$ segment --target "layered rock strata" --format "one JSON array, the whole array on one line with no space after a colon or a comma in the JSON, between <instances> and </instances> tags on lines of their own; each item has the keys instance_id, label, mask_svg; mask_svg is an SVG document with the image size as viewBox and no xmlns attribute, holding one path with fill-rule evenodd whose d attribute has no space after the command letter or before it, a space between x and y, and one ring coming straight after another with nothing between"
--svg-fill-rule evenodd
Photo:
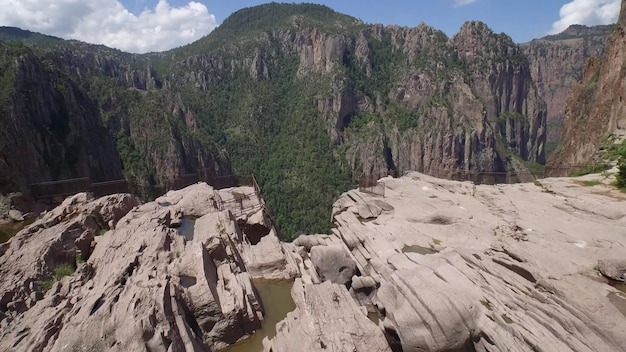
<instances>
[{"instance_id":1,"label":"layered rock strata","mask_svg":"<svg viewBox=\"0 0 626 352\"><path fill-rule=\"evenodd\" d=\"M623 196L609 197L606 190L577 187L571 180L547 179L539 183L493 186L476 186L470 183L445 181L414 173L400 179L385 179L385 197L381 198L355 191L344 194L334 206L335 237L340 239L356 261L359 272L372 278L376 283L372 302L380 316L380 325L403 351L440 351L461 350L492 351L528 351L545 349L552 351L619 351L626 345L626 295L609 285L594 269L599 259L624 258L626 215Z\"/></svg>"},{"instance_id":2,"label":"layered rock strata","mask_svg":"<svg viewBox=\"0 0 626 352\"><path fill-rule=\"evenodd\" d=\"M85 193L66 199L63 205L46 215L1 247L1 281L2 325L0 349L16 351L45 351L78 350L142 351L215 350L223 349L259 329L263 318L261 305L252 284L252 278L288 278L296 271L289 262L271 257L263 257L251 242L251 229L262 230L261 249L278 241L266 218L262 201L251 186L217 191L204 184L198 184L179 191L171 192L153 202L141 205L132 197L120 194L91 201ZM77 267L76 272L56 282L46 292L44 283L63 266ZM285 274L278 275L266 269L268 261L275 270L282 270ZM76 261L77 252L86 262ZM248 273L247 264L254 270Z\"/></svg>"},{"instance_id":3,"label":"layered rock strata","mask_svg":"<svg viewBox=\"0 0 626 352\"><path fill-rule=\"evenodd\" d=\"M598 151L609 135L614 134L622 138L626 135L626 105L623 100L626 90L626 36L626 3L622 2L620 15L604 55L601 59L596 58L589 61L586 65L582 81L573 88L568 100L565 112L565 120L562 145L550 159L546 165L547 169L552 171L552 175L562 175L570 164L590 164L598 161ZM585 133L580 133L584 129Z\"/></svg>"},{"instance_id":4,"label":"layered rock strata","mask_svg":"<svg viewBox=\"0 0 626 352\"><path fill-rule=\"evenodd\" d=\"M258 331L265 314L253 280L295 280L291 293L296 308L276 325L275 336L267 336L257 351L498 351L621 351L626 344L626 289L620 281L626 280L625 196L604 186L584 187L575 179L546 179L536 183L492 186L442 180L414 172L398 179L386 178L379 181L386 188L384 197L354 190L339 197L333 208L334 233L298 237L293 243L280 243L261 199L253 187L241 187L217 191L202 183L174 192L142 205L128 195L115 195L93 200L83 193L70 198L0 248L1 318L0 349L16 351L104 350L121 351L220 351ZM46 292L44 283L62 264L78 266L76 272L55 282ZM75 261L77 252L86 262Z\"/></svg>"}]
</instances>

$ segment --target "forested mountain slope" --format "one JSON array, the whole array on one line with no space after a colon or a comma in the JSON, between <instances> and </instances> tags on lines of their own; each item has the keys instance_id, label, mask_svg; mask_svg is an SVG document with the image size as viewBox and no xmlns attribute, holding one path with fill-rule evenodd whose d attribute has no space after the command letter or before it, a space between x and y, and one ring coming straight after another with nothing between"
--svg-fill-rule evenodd
<instances>
[{"instance_id":1,"label":"forested mountain slope","mask_svg":"<svg viewBox=\"0 0 626 352\"><path fill-rule=\"evenodd\" d=\"M530 60L531 74L540 95L546 101L547 113L547 132L546 154L551 154L557 146L561 140L566 103L570 88L582 79L585 65L591 57L602 57L615 25L586 26L572 25L562 33L547 36L519 45Z\"/></svg>"},{"instance_id":2,"label":"forested mountain slope","mask_svg":"<svg viewBox=\"0 0 626 352\"><path fill-rule=\"evenodd\" d=\"M27 184L45 178L60 178L99 174L103 178L113 178L121 172L132 182L158 184L182 174L206 167L214 174L255 174L284 237L291 237L301 232L327 231L332 200L353 185L359 174L378 174L391 169L398 171L416 170L443 177L459 171L510 171L524 169L527 162L545 162L546 108L531 77L530 62L521 49L505 34L495 34L481 22L467 22L453 38L423 24L416 28L369 25L320 5L271 4L237 11L208 36L192 44L163 53L133 55L104 47L46 37L26 41L4 30L2 50L20 50L40 62L41 69L27 66L42 77L49 71L58 72L84 100L72 98L71 92L61 92L69 112L75 107L84 113L68 116L69 120L89 119L102 134L101 139L88 137L80 145L88 162L69 160L62 171L34 178L27 173L0 175L5 192L19 187L10 181L20 177ZM18 116L30 114L41 120L40 113L23 111L18 87L33 80L7 81L16 68L10 65L3 72L3 94L11 97L1 108L14 110ZM16 155L17 144L2 147L0 155ZM99 150L89 151L90 143L98 145ZM111 174L95 171L104 166ZM49 128L55 120L42 123ZM7 162L20 163L14 156ZM61 148L56 154L67 155ZM10 132L22 137L21 131Z\"/></svg>"}]
</instances>

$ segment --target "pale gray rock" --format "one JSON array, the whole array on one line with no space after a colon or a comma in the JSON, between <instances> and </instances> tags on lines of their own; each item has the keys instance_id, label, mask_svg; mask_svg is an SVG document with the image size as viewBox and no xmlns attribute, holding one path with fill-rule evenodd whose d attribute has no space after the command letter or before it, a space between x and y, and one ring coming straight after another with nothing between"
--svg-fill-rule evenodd
<instances>
[{"instance_id":1,"label":"pale gray rock","mask_svg":"<svg viewBox=\"0 0 626 352\"><path fill-rule=\"evenodd\" d=\"M351 287L356 290L371 288L375 288L377 285L376 281L371 277L367 276L354 276L352 279L352 285Z\"/></svg>"},{"instance_id":2,"label":"pale gray rock","mask_svg":"<svg viewBox=\"0 0 626 352\"><path fill-rule=\"evenodd\" d=\"M369 313L376 313L376 309L373 300L377 293L377 282L371 277L353 276L351 283L350 291L349 291L352 296L357 302L361 306L365 307Z\"/></svg>"},{"instance_id":3,"label":"pale gray rock","mask_svg":"<svg viewBox=\"0 0 626 352\"><path fill-rule=\"evenodd\" d=\"M85 349L115 351L203 351L220 350L248 336L260 328L263 317L260 303L252 286L252 275L247 271L245 259L253 253L242 240L244 235L239 229L233 207L226 209L217 202L216 192L205 184L197 184L179 191L171 192L153 202L138 206L138 201L127 195L116 195L94 200L83 194L73 196L13 239L8 250L1 258L0 276L3 328L0 332L0 350L23 351L77 351ZM101 225L113 221L116 227L96 237L95 246L87 262L79 266L76 272L56 283L43 295L39 281L47 278L62 259L74 261L78 248L89 243L89 232L97 233ZM196 218L192 240L181 236L176 229L170 227L178 215ZM264 261L261 272L287 277L279 268L285 269L287 261L276 256ZM273 250L278 241L266 235L260 243L262 252ZM253 214L244 201L239 213Z\"/></svg>"},{"instance_id":4,"label":"pale gray rock","mask_svg":"<svg viewBox=\"0 0 626 352\"><path fill-rule=\"evenodd\" d=\"M42 283L52 277L55 269L64 265L75 267L77 250L75 242L85 231L93 233L101 229L106 220L117 220L139 203L137 199L129 195L112 195L95 200L89 195L85 193L80 193L64 200L60 206L45 214L39 219L21 231L7 243L3 245L0 255L0 309L5 315L13 317L24 312L24 306L19 302L25 302L35 291L41 291Z\"/></svg>"},{"instance_id":5,"label":"pale gray rock","mask_svg":"<svg viewBox=\"0 0 626 352\"><path fill-rule=\"evenodd\" d=\"M91 254L92 248L94 245L94 238L95 240L94 232L87 230L82 233L79 238L74 241L74 245L75 245L80 255L83 260L87 260Z\"/></svg>"},{"instance_id":6,"label":"pale gray rock","mask_svg":"<svg viewBox=\"0 0 626 352\"><path fill-rule=\"evenodd\" d=\"M344 249L343 247L335 246L316 246L311 249L310 257L321 280L322 281L331 281L332 283L345 285L349 283L356 270L356 265L354 261Z\"/></svg>"},{"instance_id":7,"label":"pale gray rock","mask_svg":"<svg viewBox=\"0 0 626 352\"><path fill-rule=\"evenodd\" d=\"M378 206L375 202L369 202L365 203L361 203L357 204L357 212L360 218L366 220L374 219L378 217L382 212L382 208Z\"/></svg>"},{"instance_id":8,"label":"pale gray rock","mask_svg":"<svg viewBox=\"0 0 626 352\"><path fill-rule=\"evenodd\" d=\"M626 259L603 259L598 261L598 265L600 273L609 278L614 280L621 281L626 281Z\"/></svg>"},{"instance_id":9,"label":"pale gray rock","mask_svg":"<svg viewBox=\"0 0 626 352\"><path fill-rule=\"evenodd\" d=\"M539 186L532 183L491 186L443 180L416 173L410 173L402 178L381 180L386 186L384 201L394 210L379 215L372 221L363 221L364 212L370 208L381 197L354 191L345 193L333 206L333 236L343 242L342 248L349 252L360 272L377 283L375 295L371 298L391 343L402 347L404 352L465 350L488 351L529 351L541 349L548 351L621 351L626 344L626 300L604 281L598 279L594 269L601 258L626 258L626 209L623 196L607 189L605 195L577 184L572 179L544 179ZM352 295L365 306L369 303L358 291L365 279L353 278ZM624 274L619 263L613 262L604 270L616 279Z\"/></svg>"},{"instance_id":10,"label":"pale gray rock","mask_svg":"<svg viewBox=\"0 0 626 352\"><path fill-rule=\"evenodd\" d=\"M264 352L281 352L302 351L313 352L317 351L374 352L390 352L391 350L384 336L383 331L372 322L350 296L345 286L333 284L327 281L321 284L304 284L301 279L296 279L292 291L292 296L296 305L296 310L288 314L286 319L277 324L277 335L271 340L264 340Z\"/></svg>"},{"instance_id":11,"label":"pale gray rock","mask_svg":"<svg viewBox=\"0 0 626 352\"><path fill-rule=\"evenodd\" d=\"M8 215L11 220L17 222L19 222L24 221L24 217L22 213L18 210L14 209L12 209L8 211Z\"/></svg>"},{"instance_id":12,"label":"pale gray rock","mask_svg":"<svg viewBox=\"0 0 626 352\"><path fill-rule=\"evenodd\" d=\"M308 253L312 248L316 246L322 245L324 246L328 244L329 235L319 235L302 235L297 238L293 241L294 245L304 247Z\"/></svg>"}]
</instances>

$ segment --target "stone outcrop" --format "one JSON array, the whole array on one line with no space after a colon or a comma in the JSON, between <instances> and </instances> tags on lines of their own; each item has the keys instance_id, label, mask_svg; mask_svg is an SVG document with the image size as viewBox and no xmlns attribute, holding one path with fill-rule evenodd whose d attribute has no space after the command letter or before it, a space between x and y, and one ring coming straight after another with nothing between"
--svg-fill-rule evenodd
<instances>
[{"instance_id":1,"label":"stone outcrop","mask_svg":"<svg viewBox=\"0 0 626 352\"><path fill-rule=\"evenodd\" d=\"M598 270L605 276L610 279L618 281L626 281L626 260L622 259L603 259L598 262Z\"/></svg>"},{"instance_id":2,"label":"stone outcrop","mask_svg":"<svg viewBox=\"0 0 626 352\"><path fill-rule=\"evenodd\" d=\"M352 298L344 286L333 284L329 281L319 284L304 284L301 279L296 279L292 291L292 295L297 308L292 312L288 313L287 318L277 325L277 336L270 341L266 340L264 344L264 352L317 351L351 351L392 352L383 335L383 331L371 322Z\"/></svg>"},{"instance_id":3,"label":"stone outcrop","mask_svg":"<svg viewBox=\"0 0 626 352\"><path fill-rule=\"evenodd\" d=\"M63 266L75 266L77 255L82 255L84 260L88 258L91 247L92 243L86 243L86 247L74 244L85 234L96 234L116 222L132 208L139 204L135 198L127 195L116 195L104 197L96 200L83 193L68 198L58 207L42 216L31 225L22 231L12 240L0 246L0 276L3 280L0 284L0 307L2 312L0 316L5 325L31 307L42 298L42 282L50 278L56 268Z\"/></svg>"},{"instance_id":4,"label":"stone outcrop","mask_svg":"<svg viewBox=\"0 0 626 352\"><path fill-rule=\"evenodd\" d=\"M538 183L486 186L438 179L418 173L411 173L399 179L381 178L386 197L351 190L340 197L333 208L334 229L330 235L301 236L292 243L279 243L274 226L255 187L237 187L218 191L202 183L169 193L143 206L130 195L115 195L94 199L85 193L72 196L0 247L0 349L15 351L52 351L90 349L119 351L222 350L255 334L255 351L291 351L295 348L308 351L483 351L548 349L552 351L618 351L626 344L626 295L616 282L624 280L626 211L622 205L625 197L602 186L584 187L569 179L545 179ZM254 280L294 280L291 293L296 308L276 325L275 334L257 335L274 329L262 329L265 312ZM76 272L58 272L69 267Z\"/></svg>"},{"instance_id":5,"label":"stone outcrop","mask_svg":"<svg viewBox=\"0 0 626 352\"><path fill-rule=\"evenodd\" d=\"M594 26L590 27L578 25L573 25L561 33L540 38L527 43L519 44L524 54L528 57L531 75L539 94L546 103L547 135L547 145L551 150L560 142L563 126L567 97L572 87L581 80L586 62L592 57L601 57L605 50L614 26L610 25L604 26Z\"/></svg>"},{"instance_id":6,"label":"stone outcrop","mask_svg":"<svg viewBox=\"0 0 626 352\"><path fill-rule=\"evenodd\" d=\"M95 350L132 351L220 350L250 335L261 326L263 309L252 284L254 278L292 278L296 270L289 261L262 257L265 250L274 250L261 243L278 243L274 230L266 232L257 244L251 244L252 233L247 230L254 226L271 228L261 200L251 186L217 191L202 183L177 191L172 191L150 203L139 205L136 199L127 195L115 195L93 200L83 193L72 197L0 247L0 301L2 305L2 329L0 333L0 349L16 351L44 351L79 350L87 346ZM58 280L46 291L45 283L63 265L76 268L76 272ZM77 260L77 252L86 262ZM255 270L247 271L248 264Z\"/></svg>"},{"instance_id":7,"label":"stone outcrop","mask_svg":"<svg viewBox=\"0 0 626 352\"><path fill-rule=\"evenodd\" d=\"M586 64L582 81L573 88L567 103L565 123L563 133L563 139L560 147L550 159L546 166L548 170L553 170L552 175L562 175L561 170L571 164L590 164L597 161L597 153L601 145L611 133L620 136L626 134L626 105L624 101L624 95L626 91L626 81L623 79L626 73L626 3L622 2L621 12L605 53L600 59L596 58L591 60Z\"/></svg>"},{"instance_id":8,"label":"stone outcrop","mask_svg":"<svg viewBox=\"0 0 626 352\"><path fill-rule=\"evenodd\" d=\"M626 345L626 294L615 289L595 271L598 259L623 258L626 254L623 234L626 227L626 211L623 206L624 196L612 196L577 185L568 179L545 179L540 183L488 186L442 180L415 173L399 179L383 179L386 188L384 201L390 209L365 222L359 215L362 207L382 202L383 198L354 191L345 194L335 203L333 236L326 238L324 242L343 245L357 263L358 272L369 279L353 278L352 290L368 286L374 290L371 300L380 316L380 324L392 346L401 346L403 351L440 351L461 350L494 351L504 350L525 351L545 348L551 351L618 351Z\"/></svg>"}]
</instances>

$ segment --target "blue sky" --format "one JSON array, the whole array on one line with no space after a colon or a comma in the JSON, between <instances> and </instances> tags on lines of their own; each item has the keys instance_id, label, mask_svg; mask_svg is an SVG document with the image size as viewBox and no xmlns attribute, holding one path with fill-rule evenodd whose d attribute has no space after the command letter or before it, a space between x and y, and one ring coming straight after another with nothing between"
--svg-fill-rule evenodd
<instances>
[{"instance_id":1,"label":"blue sky","mask_svg":"<svg viewBox=\"0 0 626 352\"><path fill-rule=\"evenodd\" d=\"M136 53L166 50L192 42L208 34L234 11L266 2L258 0L0 0L0 25L12 26L69 39L76 39L91 43L103 44L123 50ZM359 18L368 23L396 24L404 26L416 26L423 22L452 36L457 32L464 22L472 20L483 21L496 32L503 32L511 36L518 43L561 31L571 24L595 25L613 23L617 18L621 0L386 0L319 0L312 2L322 3L340 12Z\"/></svg>"},{"instance_id":2,"label":"blue sky","mask_svg":"<svg viewBox=\"0 0 626 352\"><path fill-rule=\"evenodd\" d=\"M361 19L369 23L396 24L406 26L416 26L423 22L431 26L444 31L450 36L455 34L465 21L472 20L479 20L488 24L494 31L507 33L517 42L522 42L543 36L551 30L553 23L559 19L559 8L569 1L565 0L481 0L462 6L456 5L454 0L346 0L322 1L313 2L327 5L335 10ZM224 1L211 1L203 0L209 11L214 14L219 24L231 13L241 8L253 6L267 2L254 0ZM141 1L131 0L125 0L134 3L135 11L142 10ZM171 4L183 4L187 2L180 0L173 0Z\"/></svg>"}]
</instances>

